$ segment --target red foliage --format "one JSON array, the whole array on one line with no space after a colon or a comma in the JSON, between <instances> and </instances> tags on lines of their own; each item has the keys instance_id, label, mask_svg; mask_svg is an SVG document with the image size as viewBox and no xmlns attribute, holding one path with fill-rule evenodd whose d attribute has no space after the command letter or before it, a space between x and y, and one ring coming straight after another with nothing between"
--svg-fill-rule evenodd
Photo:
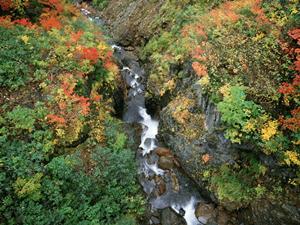
<instances>
[{"instance_id":1,"label":"red foliage","mask_svg":"<svg viewBox=\"0 0 300 225\"><path fill-rule=\"evenodd\" d=\"M13 23L24 26L30 28L34 27L33 26L33 24L26 18L21 18L23 19L18 19L13 21Z\"/></svg>"},{"instance_id":2,"label":"red foliage","mask_svg":"<svg viewBox=\"0 0 300 225\"><path fill-rule=\"evenodd\" d=\"M296 75L294 79L293 80L292 85L295 87L300 87L300 75Z\"/></svg>"},{"instance_id":3,"label":"red foliage","mask_svg":"<svg viewBox=\"0 0 300 225\"><path fill-rule=\"evenodd\" d=\"M71 42L75 43L79 41L84 32L81 30L75 33L72 33L71 36Z\"/></svg>"},{"instance_id":4,"label":"red foliage","mask_svg":"<svg viewBox=\"0 0 300 225\"><path fill-rule=\"evenodd\" d=\"M97 49L98 48L90 47L86 47L82 49L81 54L81 58L84 59L90 60L91 62L95 64L95 62L96 64L99 58L99 53Z\"/></svg>"},{"instance_id":5,"label":"red foliage","mask_svg":"<svg viewBox=\"0 0 300 225\"><path fill-rule=\"evenodd\" d=\"M62 5L60 0L40 0L39 2L44 5L50 7L48 8L53 9L58 13L64 12L63 11L63 5ZM48 11L47 9L46 11Z\"/></svg>"},{"instance_id":6,"label":"red foliage","mask_svg":"<svg viewBox=\"0 0 300 225\"><path fill-rule=\"evenodd\" d=\"M88 114L90 110L89 105L90 107L90 103L89 100L91 99L81 96L80 96L74 93L75 84L70 83L66 80L65 79L62 83L62 86L61 86L64 92L64 93L68 98L68 99L71 103L75 103L74 107L75 107L74 109L78 107L80 112L82 115L86 115ZM63 102L59 103L59 107L61 110L65 110L66 108L66 103L61 103ZM70 75L68 76L67 74L66 78L70 77Z\"/></svg>"},{"instance_id":7,"label":"red foliage","mask_svg":"<svg viewBox=\"0 0 300 225\"><path fill-rule=\"evenodd\" d=\"M112 60L113 53L112 51L108 51L106 54L104 59L102 60L104 60L104 64L103 67L108 70L109 70L115 65Z\"/></svg>"},{"instance_id":8,"label":"red foliage","mask_svg":"<svg viewBox=\"0 0 300 225\"><path fill-rule=\"evenodd\" d=\"M286 82L282 83L278 91L280 91L278 92L285 95L289 95L294 93L295 91L295 89L293 85Z\"/></svg>"},{"instance_id":9,"label":"red foliage","mask_svg":"<svg viewBox=\"0 0 300 225\"><path fill-rule=\"evenodd\" d=\"M280 122L284 129L288 129L294 132L298 132L300 128L300 112L299 101L300 91L299 93L300 87L300 75L295 75L291 83L282 83L279 89L279 92L282 93L287 101L293 100L296 105L296 108L291 111L291 115L285 118L283 117L280 118ZM293 68L296 72L300 72L300 51L299 47L293 48L288 48L288 46L285 48L290 49L292 49L288 51L291 57L295 57L294 68ZM290 31L289 30L288 34L292 39L296 40L298 45L300 45L300 29L294 29Z\"/></svg>"},{"instance_id":10,"label":"red foliage","mask_svg":"<svg viewBox=\"0 0 300 225\"><path fill-rule=\"evenodd\" d=\"M61 29L62 26L60 22L57 18L58 17L52 16L48 16L50 17L44 17L40 19L40 22L42 26L45 30L50 30L54 28L57 29Z\"/></svg>"},{"instance_id":11,"label":"red foliage","mask_svg":"<svg viewBox=\"0 0 300 225\"><path fill-rule=\"evenodd\" d=\"M90 110L89 105L90 107L90 103L89 100L91 99L81 96L74 95L74 100L75 98L76 102L77 100L81 108L81 113L82 115L86 115L88 114Z\"/></svg>"},{"instance_id":12,"label":"red foliage","mask_svg":"<svg viewBox=\"0 0 300 225\"><path fill-rule=\"evenodd\" d=\"M13 5L13 0L0 0L0 8L4 11L8 11Z\"/></svg>"},{"instance_id":13,"label":"red foliage","mask_svg":"<svg viewBox=\"0 0 300 225\"><path fill-rule=\"evenodd\" d=\"M283 117L279 118L281 119L279 120L283 127L283 128L288 129L294 132L297 132L300 128L300 107L297 108L291 111L292 116L293 117L284 119Z\"/></svg>"},{"instance_id":14,"label":"red foliage","mask_svg":"<svg viewBox=\"0 0 300 225\"><path fill-rule=\"evenodd\" d=\"M53 114L49 114L48 116L47 114L47 118L49 121L49 123L54 123L60 125L64 125L66 122L64 118Z\"/></svg>"},{"instance_id":15,"label":"red foliage","mask_svg":"<svg viewBox=\"0 0 300 225\"><path fill-rule=\"evenodd\" d=\"M62 90L63 88L64 94L68 97L72 97L74 90L74 85L71 86L67 81L63 81L62 86Z\"/></svg>"}]
</instances>

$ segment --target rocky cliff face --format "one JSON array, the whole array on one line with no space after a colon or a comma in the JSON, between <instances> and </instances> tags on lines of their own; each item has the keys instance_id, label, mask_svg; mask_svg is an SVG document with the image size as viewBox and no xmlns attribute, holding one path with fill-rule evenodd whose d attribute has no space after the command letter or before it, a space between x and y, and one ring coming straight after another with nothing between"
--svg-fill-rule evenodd
<instances>
[{"instance_id":1,"label":"rocky cliff face","mask_svg":"<svg viewBox=\"0 0 300 225\"><path fill-rule=\"evenodd\" d=\"M137 46L142 44L146 41L153 35L155 27L154 24L154 20L160 8L164 2L163 0L151 1L145 0L129 1L111 0L106 8L102 11L102 16L109 26L110 33L116 42L123 46Z\"/></svg>"},{"instance_id":2,"label":"rocky cliff face","mask_svg":"<svg viewBox=\"0 0 300 225\"><path fill-rule=\"evenodd\" d=\"M174 152L178 156L183 168L196 182L200 187L204 188L203 179L202 179L204 170L212 167L216 167L226 163L232 164L238 156L237 152L238 150L231 145L229 141L225 139L223 133L219 131L220 119L220 115L213 103L211 103L207 97L203 95L201 88L199 84L194 84L185 92L187 97L181 97L173 99L161 112L161 123L160 127L161 131L161 135L164 141ZM194 102L193 107L191 108L178 108L178 106L183 105L186 98ZM214 199L214 196L209 196Z\"/></svg>"}]
</instances>

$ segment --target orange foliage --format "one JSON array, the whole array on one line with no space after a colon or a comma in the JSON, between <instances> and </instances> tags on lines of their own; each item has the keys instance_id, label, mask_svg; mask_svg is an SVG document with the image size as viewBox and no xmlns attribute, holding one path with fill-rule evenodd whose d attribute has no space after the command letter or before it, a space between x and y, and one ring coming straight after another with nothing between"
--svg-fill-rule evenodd
<instances>
[{"instance_id":1,"label":"orange foliage","mask_svg":"<svg viewBox=\"0 0 300 225\"><path fill-rule=\"evenodd\" d=\"M75 43L79 41L84 32L81 30L79 31L75 32L77 33L72 33L71 36L71 42Z\"/></svg>"},{"instance_id":2,"label":"orange foliage","mask_svg":"<svg viewBox=\"0 0 300 225\"><path fill-rule=\"evenodd\" d=\"M97 102L100 101L101 97L100 95L94 95L92 99L92 100Z\"/></svg>"},{"instance_id":3,"label":"orange foliage","mask_svg":"<svg viewBox=\"0 0 300 225\"><path fill-rule=\"evenodd\" d=\"M64 118L53 114L49 114L48 116L47 114L47 118L49 121L49 123L54 123L60 126L66 125L65 124L66 122Z\"/></svg>"},{"instance_id":4,"label":"orange foliage","mask_svg":"<svg viewBox=\"0 0 300 225\"><path fill-rule=\"evenodd\" d=\"M191 24L193 25L188 25L183 27L181 31L182 36L184 37L188 37L190 34L194 34L198 36L198 37L202 37L206 39L207 39L207 35L205 29L205 27L203 25L199 24Z\"/></svg>"},{"instance_id":5,"label":"orange foliage","mask_svg":"<svg viewBox=\"0 0 300 225\"><path fill-rule=\"evenodd\" d=\"M198 76L200 76L200 77L208 75L207 70L207 68L198 62L193 62L192 65L192 67Z\"/></svg>"},{"instance_id":6,"label":"orange foliage","mask_svg":"<svg viewBox=\"0 0 300 225\"><path fill-rule=\"evenodd\" d=\"M1 17L0 18L0 25L1 27L10 28L14 25L13 24L11 21L11 16L3 16Z\"/></svg>"},{"instance_id":7,"label":"orange foliage","mask_svg":"<svg viewBox=\"0 0 300 225\"><path fill-rule=\"evenodd\" d=\"M41 26L46 30L50 30L54 28L57 29L61 29L62 26L60 22L57 18L58 17L52 16L45 16L40 19Z\"/></svg>"},{"instance_id":8,"label":"orange foliage","mask_svg":"<svg viewBox=\"0 0 300 225\"><path fill-rule=\"evenodd\" d=\"M204 163L208 163L211 159L212 158L209 154L205 154L202 156L202 160Z\"/></svg>"},{"instance_id":9,"label":"orange foliage","mask_svg":"<svg viewBox=\"0 0 300 225\"><path fill-rule=\"evenodd\" d=\"M195 59L201 61L205 61L208 59L204 56L202 55L206 52L199 46L197 46L194 50L193 48L192 54L191 54L194 60Z\"/></svg>"},{"instance_id":10,"label":"orange foliage","mask_svg":"<svg viewBox=\"0 0 300 225\"><path fill-rule=\"evenodd\" d=\"M252 7L252 12L256 14L257 16L257 21L260 22L265 23L269 23L269 21L267 17L266 17L262 8L261 9L262 0L254 0L254 3Z\"/></svg>"}]
</instances>

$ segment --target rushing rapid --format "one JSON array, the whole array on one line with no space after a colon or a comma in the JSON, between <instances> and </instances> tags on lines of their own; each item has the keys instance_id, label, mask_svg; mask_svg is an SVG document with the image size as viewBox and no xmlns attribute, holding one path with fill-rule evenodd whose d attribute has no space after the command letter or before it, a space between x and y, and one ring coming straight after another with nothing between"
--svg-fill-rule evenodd
<instances>
[{"instance_id":1,"label":"rushing rapid","mask_svg":"<svg viewBox=\"0 0 300 225\"><path fill-rule=\"evenodd\" d=\"M172 177L175 173L161 169L158 165L158 157L155 153L155 149L159 146L156 137L158 133L159 121L153 118L146 112L144 95L145 93L145 88L142 83L145 79L145 73L136 62L129 61L124 56L126 53L121 47L114 45L112 47L118 60L120 65L122 65L121 72L123 79L129 88L127 99L127 109L124 115L124 121L132 123L133 122L137 122L142 126L141 141L137 155L138 155L140 180L145 192L147 193L153 210L161 209L170 207L178 214L182 215L188 225L198 225L206 223L203 217L199 221L195 215L195 209L198 203L202 200L195 188L193 188L190 182L187 178L182 178L183 175L178 171L175 171L179 181L179 186L178 190L174 190L174 186L172 183ZM154 194L157 185L154 178L160 176L166 183L166 191L160 197ZM129 65L132 64L133 68Z\"/></svg>"}]
</instances>

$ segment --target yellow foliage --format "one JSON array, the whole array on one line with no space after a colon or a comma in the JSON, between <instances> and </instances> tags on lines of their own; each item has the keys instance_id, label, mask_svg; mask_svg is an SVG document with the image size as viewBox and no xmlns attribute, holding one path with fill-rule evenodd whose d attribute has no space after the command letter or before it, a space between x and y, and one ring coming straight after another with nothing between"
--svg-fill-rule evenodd
<instances>
[{"instance_id":1,"label":"yellow foliage","mask_svg":"<svg viewBox=\"0 0 300 225\"><path fill-rule=\"evenodd\" d=\"M26 35L22 35L24 36L21 36L21 40L26 44L28 43L29 39L30 38Z\"/></svg>"},{"instance_id":2,"label":"yellow foliage","mask_svg":"<svg viewBox=\"0 0 300 225\"><path fill-rule=\"evenodd\" d=\"M170 79L172 80L169 80L165 83L164 83L163 87L160 91L160 96L163 96L167 90L171 90L175 88L176 83L174 79Z\"/></svg>"},{"instance_id":3,"label":"yellow foliage","mask_svg":"<svg viewBox=\"0 0 300 225\"><path fill-rule=\"evenodd\" d=\"M254 41L258 41L265 37L265 34L264 33L260 33L258 34L254 37L251 39Z\"/></svg>"},{"instance_id":4,"label":"yellow foliage","mask_svg":"<svg viewBox=\"0 0 300 225\"><path fill-rule=\"evenodd\" d=\"M227 84L223 85L223 86L219 88L219 92L224 96L222 97L228 97L230 94L230 85L228 84Z\"/></svg>"},{"instance_id":5,"label":"yellow foliage","mask_svg":"<svg viewBox=\"0 0 300 225\"><path fill-rule=\"evenodd\" d=\"M209 76L205 76L203 77L199 80L199 84L203 87L207 86L211 83L210 82Z\"/></svg>"},{"instance_id":6,"label":"yellow foliage","mask_svg":"<svg viewBox=\"0 0 300 225\"><path fill-rule=\"evenodd\" d=\"M98 143L102 144L105 143L106 138L105 135L105 123L104 125L106 118L107 120L107 112L105 112L105 109L100 109L97 116L95 118L90 124L92 129L91 128L90 136L95 139Z\"/></svg>"},{"instance_id":7,"label":"yellow foliage","mask_svg":"<svg viewBox=\"0 0 300 225\"><path fill-rule=\"evenodd\" d=\"M249 120L243 128L243 132L244 131L247 133L251 133L249 132L255 131L256 127L255 129L255 121Z\"/></svg>"},{"instance_id":8,"label":"yellow foliage","mask_svg":"<svg viewBox=\"0 0 300 225\"><path fill-rule=\"evenodd\" d=\"M38 200L41 196L40 190L41 186L40 182L43 175L42 173L38 173L33 176L33 177L29 179L17 178L17 179L14 184L14 189L19 198L20 197L30 196L33 200Z\"/></svg>"},{"instance_id":9,"label":"yellow foliage","mask_svg":"<svg viewBox=\"0 0 300 225\"><path fill-rule=\"evenodd\" d=\"M285 152L285 156L286 158L284 160L287 165L296 164L294 165L300 166L299 154L293 151L287 151Z\"/></svg>"},{"instance_id":10,"label":"yellow foliage","mask_svg":"<svg viewBox=\"0 0 300 225\"><path fill-rule=\"evenodd\" d=\"M264 141L267 141L277 133L278 123L275 119L274 121L270 121L266 124L264 126L261 131L261 136Z\"/></svg>"},{"instance_id":11,"label":"yellow foliage","mask_svg":"<svg viewBox=\"0 0 300 225\"><path fill-rule=\"evenodd\" d=\"M107 46L104 42L100 42L100 43L97 47L97 49L101 52L105 51L106 49L107 51Z\"/></svg>"},{"instance_id":12,"label":"yellow foliage","mask_svg":"<svg viewBox=\"0 0 300 225\"><path fill-rule=\"evenodd\" d=\"M190 114L188 108L194 105L194 101L188 98L184 97L180 98L176 98L172 103L175 109L173 113L172 114L173 118L180 124L185 124L189 118L191 116L189 116Z\"/></svg>"}]
</instances>

